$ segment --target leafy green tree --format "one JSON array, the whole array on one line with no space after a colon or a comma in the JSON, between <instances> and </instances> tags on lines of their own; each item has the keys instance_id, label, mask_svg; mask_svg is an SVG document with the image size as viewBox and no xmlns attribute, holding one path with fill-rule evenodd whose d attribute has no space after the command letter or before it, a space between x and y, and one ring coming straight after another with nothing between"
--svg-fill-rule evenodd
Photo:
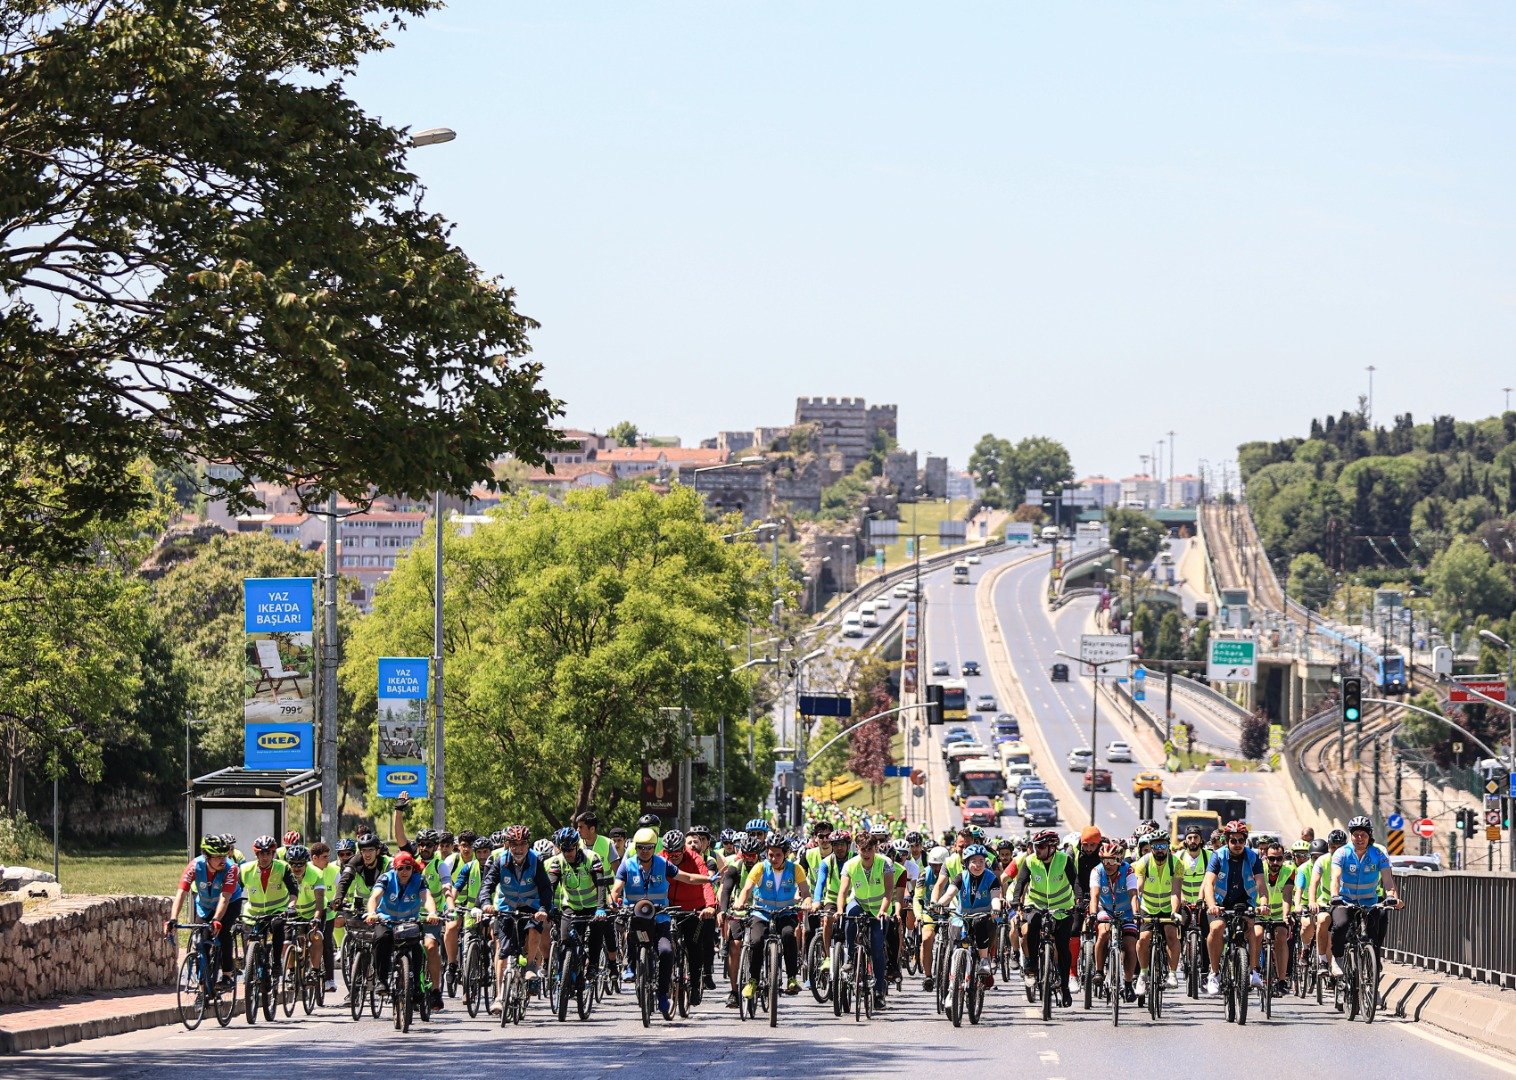
<instances>
[{"instance_id":1,"label":"leafy green tree","mask_svg":"<svg viewBox=\"0 0 1516 1080\"><path fill-rule=\"evenodd\" d=\"M559 505L539 496L510 498L468 536L449 536L445 547L446 779L450 815L477 822L521 820L538 829L559 825L577 810L594 805L604 817L639 799L642 761L683 752L677 724L659 709L683 706L693 712L697 733L712 733L719 715L735 716L747 708L753 672L735 673L727 643L743 639L748 621L767 617L774 584L767 557L753 544L724 542L720 535L734 531L734 518L707 524L699 495L678 485L666 497L646 489L616 496L603 491L574 492ZM399 564L348 643L341 673L365 724L375 723L376 660L383 655L426 655L432 642L432 536L428 535Z\"/></svg>"},{"instance_id":2,"label":"leafy green tree","mask_svg":"<svg viewBox=\"0 0 1516 1080\"><path fill-rule=\"evenodd\" d=\"M1115 508L1105 511L1111 545L1125 558L1139 562L1147 562L1156 556L1166 534L1164 527L1155 519L1139 510L1127 508Z\"/></svg>"},{"instance_id":3,"label":"leafy green tree","mask_svg":"<svg viewBox=\"0 0 1516 1080\"><path fill-rule=\"evenodd\" d=\"M1156 659L1179 659L1182 651L1181 632L1182 628L1180 616L1177 612L1170 610L1164 614L1160 620L1154 645L1148 655Z\"/></svg>"},{"instance_id":4,"label":"leafy green tree","mask_svg":"<svg viewBox=\"0 0 1516 1080\"><path fill-rule=\"evenodd\" d=\"M1334 582L1331 572L1317 555L1308 552L1296 556L1290 561L1287 590L1290 596L1312 609L1321 609L1330 601L1334 588Z\"/></svg>"},{"instance_id":5,"label":"leafy green tree","mask_svg":"<svg viewBox=\"0 0 1516 1080\"><path fill-rule=\"evenodd\" d=\"M980 438L971 452L966 469L976 478L984 503L996 507L1019 504L1024 491L1016 490L1012 464L1013 449L1009 441L987 433Z\"/></svg>"},{"instance_id":6,"label":"leafy green tree","mask_svg":"<svg viewBox=\"0 0 1516 1080\"><path fill-rule=\"evenodd\" d=\"M449 240L449 223L422 208L418 181L404 166L411 135L363 113L345 92L344 79L402 18L422 16L436 0L185 0L181 2L14 0L0 11L0 143L7 149L0 175L0 311L0 444L8 449L0 477L0 559L53 562L86 556L92 521L124 519L150 502L128 474L132 461L202 457L239 466L241 475L207 483L238 507L251 504L253 477L297 484L310 501L333 489L361 502L375 490L421 496L438 487L458 495L491 479L490 462L505 453L540 464L561 406L539 386L540 366L524 360L531 320L517 313L510 288L488 278Z\"/></svg>"},{"instance_id":7,"label":"leafy green tree","mask_svg":"<svg viewBox=\"0 0 1516 1080\"><path fill-rule=\"evenodd\" d=\"M1262 759L1267 751L1269 738L1269 725L1267 717L1260 712L1256 712L1242 719L1239 736L1240 748L1243 758L1254 761Z\"/></svg>"},{"instance_id":8,"label":"leafy green tree","mask_svg":"<svg viewBox=\"0 0 1516 1080\"><path fill-rule=\"evenodd\" d=\"M1439 609L1464 622L1479 616L1505 617L1512 611L1513 593L1510 576L1478 542L1467 539L1457 539L1433 559L1427 573L1427 582L1431 586L1434 600Z\"/></svg>"},{"instance_id":9,"label":"leafy green tree","mask_svg":"<svg viewBox=\"0 0 1516 1080\"><path fill-rule=\"evenodd\" d=\"M1030 436L1018 441L1011 455L1013 487L1008 490L1015 497L1022 496L1026 487L1039 486L1050 492L1061 490L1072 483L1074 476L1070 457L1066 448L1055 440L1042 436Z\"/></svg>"},{"instance_id":10,"label":"leafy green tree","mask_svg":"<svg viewBox=\"0 0 1516 1080\"><path fill-rule=\"evenodd\" d=\"M640 434L638 426L630 420L624 420L611 426L607 431L607 435L616 440L619 446L628 447L635 446Z\"/></svg>"}]
</instances>

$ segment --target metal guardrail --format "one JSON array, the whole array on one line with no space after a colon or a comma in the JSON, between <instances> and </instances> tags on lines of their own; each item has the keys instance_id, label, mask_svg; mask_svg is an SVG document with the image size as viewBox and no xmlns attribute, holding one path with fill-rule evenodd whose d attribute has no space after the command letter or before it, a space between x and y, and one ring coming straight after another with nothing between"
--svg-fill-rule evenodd
<instances>
[{"instance_id":1,"label":"metal guardrail","mask_svg":"<svg viewBox=\"0 0 1516 1080\"><path fill-rule=\"evenodd\" d=\"M1176 678L1173 685L1178 693L1187 693L1204 700L1209 704L1221 707L1223 715L1217 717L1240 725L1242 721L1250 715L1247 710L1240 706L1225 695L1213 689L1209 684L1186 678Z\"/></svg>"},{"instance_id":2,"label":"metal guardrail","mask_svg":"<svg viewBox=\"0 0 1516 1080\"><path fill-rule=\"evenodd\" d=\"M1408 906L1402 911L1390 912L1385 948L1391 959L1469 979L1516 987L1516 874L1454 871L1446 872L1412 872L1396 874L1401 896Z\"/></svg>"}]
</instances>

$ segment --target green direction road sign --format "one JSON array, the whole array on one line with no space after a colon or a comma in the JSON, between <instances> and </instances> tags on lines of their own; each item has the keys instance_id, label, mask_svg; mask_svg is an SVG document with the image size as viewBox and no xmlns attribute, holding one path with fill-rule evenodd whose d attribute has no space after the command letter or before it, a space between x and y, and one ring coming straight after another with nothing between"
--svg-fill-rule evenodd
<instances>
[{"instance_id":1,"label":"green direction road sign","mask_svg":"<svg viewBox=\"0 0 1516 1080\"><path fill-rule=\"evenodd\" d=\"M1208 668L1208 679L1213 682L1242 683L1252 683L1256 681L1257 673L1256 644L1252 639L1228 638L1211 638L1209 645Z\"/></svg>"}]
</instances>

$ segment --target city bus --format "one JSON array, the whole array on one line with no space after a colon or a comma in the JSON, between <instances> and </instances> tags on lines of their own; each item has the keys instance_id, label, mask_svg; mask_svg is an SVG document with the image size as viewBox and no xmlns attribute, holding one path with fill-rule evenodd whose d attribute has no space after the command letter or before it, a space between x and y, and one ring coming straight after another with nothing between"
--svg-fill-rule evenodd
<instances>
[{"instance_id":1,"label":"city bus","mask_svg":"<svg viewBox=\"0 0 1516 1080\"><path fill-rule=\"evenodd\" d=\"M942 719L946 723L957 721L966 721L968 716L967 684L962 678L951 678L938 681L943 691Z\"/></svg>"}]
</instances>

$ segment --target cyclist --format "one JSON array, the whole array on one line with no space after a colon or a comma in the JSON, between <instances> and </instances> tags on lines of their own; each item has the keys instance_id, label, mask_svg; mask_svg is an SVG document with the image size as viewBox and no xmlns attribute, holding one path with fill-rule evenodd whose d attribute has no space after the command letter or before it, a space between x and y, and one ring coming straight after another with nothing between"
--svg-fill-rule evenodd
<instances>
[{"instance_id":1,"label":"cyclist","mask_svg":"<svg viewBox=\"0 0 1516 1080\"><path fill-rule=\"evenodd\" d=\"M888 858L876 854L879 842L872 833L859 835L858 854L843 864L835 909L838 914L858 915L865 912L876 917L871 930L869 946L874 969L876 1010L885 1008L885 992L887 967L884 921L891 914L897 872ZM857 921L848 921L846 929L847 952L850 958L857 946Z\"/></svg>"},{"instance_id":2,"label":"cyclist","mask_svg":"<svg viewBox=\"0 0 1516 1080\"><path fill-rule=\"evenodd\" d=\"M193 892L195 909L200 921L209 925L211 931L203 940L200 968L203 974L210 975L205 969L210 949L209 938L216 938L220 946L221 981L223 986L232 986L235 978L235 960L232 950L232 928L240 916L244 898L237 864L229 860L230 846L220 835L208 834L201 839L201 854L190 860L182 874L164 929L165 935L172 935L187 893Z\"/></svg>"},{"instance_id":3,"label":"cyclist","mask_svg":"<svg viewBox=\"0 0 1516 1080\"><path fill-rule=\"evenodd\" d=\"M810 841L804 853L803 863L809 880L815 880L821 862L830 852L830 839L833 829L832 824L825 820L817 820L810 824Z\"/></svg>"},{"instance_id":4,"label":"cyclist","mask_svg":"<svg viewBox=\"0 0 1516 1080\"><path fill-rule=\"evenodd\" d=\"M617 825L611 827L607 833L610 849L610 858L605 862L608 870L612 875L628 855L628 833L624 827Z\"/></svg>"},{"instance_id":5,"label":"cyclist","mask_svg":"<svg viewBox=\"0 0 1516 1080\"><path fill-rule=\"evenodd\" d=\"M450 969L456 974L461 929L473 926L474 920L468 909L476 903L482 878L482 860L485 856L486 843L478 843L479 837L473 830L465 829L456 834L457 846L455 853L441 863L444 892L450 913L443 931L444 948Z\"/></svg>"},{"instance_id":6,"label":"cyclist","mask_svg":"<svg viewBox=\"0 0 1516 1080\"><path fill-rule=\"evenodd\" d=\"M1094 966L1098 978L1102 978L1112 935L1117 933L1123 961L1123 985L1108 987L1110 994L1122 993L1126 1002L1134 1001L1137 993L1132 984L1137 972L1137 929L1135 911L1138 889L1138 881L1125 857L1126 847L1122 839L1112 838L1103 842L1099 852L1102 864L1092 871L1089 881L1089 890L1091 913L1097 920Z\"/></svg>"},{"instance_id":7,"label":"cyclist","mask_svg":"<svg viewBox=\"0 0 1516 1080\"><path fill-rule=\"evenodd\" d=\"M634 834L632 844L634 855L626 859L616 871L609 901L614 905L627 901L633 901L632 926L635 931L646 931L650 940L644 947L655 949L657 957L657 994L659 1010L667 1020L670 1015L669 984L672 969L673 953L669 932L670 915L663 910L639 915L637 909L645 902L659 909L669 904L669 882L675 881L691 884L703 884L706 878L679 870L656 852L660 839L652 827L643 826ZM635 979L635 970L627 972L626 979Z\"/></svg>"},{"instance_id":8,"label":"cyclist","mask_svg":"<svg viewBox=\"0 0 1516 1080\"><path fill-rule=\"evenodd\" d=\"M690 979L700 979L702 989L716 989L710 969L714 958L716 901L709 868L688 837L676 828L663 834L664 857L673 867L702 879L699 885L688 884L675 879L669 882L669 902L673 906L700 913L699 920L685 919L680 924L681 939L687 958Z\"/></svg>"},{"instance_id":9,"label":"cyclist","mask_svg":"<svg viewBox=\"0 0 1516 1080\"><path fill-rule=\"evenodd\" d=\"M380 876L370 894L366 911L365 922L377 926L373 939L375 970L381 987L388 984L393 948L391 923L421 918L424 911L426 923L435 923L438 917L435 904L419 870L417 861L411 853L402 851L394 857L389 868ZM433 1008L438 994L436 988L440 983L440 960L435 939L429 936L422 937L430 979L433 987Z\"/></svg>"},{"instance_id":10,"label":"cyclist","mask_svg":"<svg viewBox=\"0 0 1516 1080\"><path fill-rule=\"evenodd\" d=\"M1022 937L1022 972L1027 985L1036 985L1041 937L1050 921L1055 943L1057 960L1064 977L1057 980L1065 1008L1072 1004L1072 981L1068 974L1072 962L1069 942L1073 929L1076 903L1075 862L1067 853L1059 850L1059 836L1054 830L1044 830L1034 835L1032 853L1022 859L1014 885L1011 905L1022 907L1023 912L1040 912L1044 917L1024 921Z\"/></svg>"},{"instance_id":11,"label":"cyclist","mask_svg":"<svg viewBox=\"0 0 1516 1080\"><path fill-rule=\"evenodd\" d=\"M1268 915L1269 909L1262 860L1256 851L1248 846L1248 826L1239 819L1224 825L1226 849L1211 856L1202 888L1202 899L1212 919L1207 940L1207 948L1211 969L1206 986L1207 996L1216 996L1220 991L1219 976L1224 924L1220 917L1223 910L1241 906L1256 908L1259 914ZM1261 940L1261 929L1251 915L1246 918L1249 956L1250 986L1255 989L1263 984L1257 969L1257 961Z\"/></svg>"},{"instance_id":12,"label":"cyclist","mask_svg":"<svg viewBox=\"0 0 1516 1080\"><path fill-rule=\"evenodd\" d=\"M1209 919L1201 900L1201 892L1211 853L1205 846L1203 833L1198 825L1191 825L1185 830L1180 847L1176 854L1182 868L1181 884L1182 913L1181 924L1186 928L1192 923L1198 924L1202 935L1208 933ZM1204 972L1207 962L1203 954L1199 959ZM1183 972L1183 960L1179 957L1176 966Z\"/></svg>"},{"instance_id":13,"label":"cyclist","mask_svg":"<svg viewBox=\"0 0 1516 1080\"><path fill-rule=\"evenodd\" d=\"M380 853L381 843L374 834L364 833L357 838L357 855L349 858L338 877L336 892L333 901L333 907L340 911L351 889L360 904L366 901L379 877L390 868L390 859ZM343 916L339 913L337 926L345 925Z\"/></svg>"},{"instance_id":14,"label":"cyclist","mask_svg":"<svg viewBox=\"0 0 1516 1080\"><path fill-rule=\"evenodd\" d=\"M440 853L441 835L436 829L424 828L415 837L413 854L421 871L425 885L432 896L434 905L440 914L445 910L451 879L444 874L443 857ZM428 937L433 938L442 946L446 962L456 964L458 960L456 953L456 936L453 949L448 949L442 926L438 923L425 923L423 933ZM443 1009L440 980L434 980L433 1010ZM402 828L396 839L402 839L405 833Z\"/></svg>"},{"instance_id":15,"label":"cyclist","mask_svg":"<svg viewBox=\"0 0 1516 1080\"><path fill-rule=\"evenodd\" d=\"M526 826L517 824L506 828L504 837L505 848L487 861L482 871L479 896L486 901L481 911L493 914L497 909L508 916L494 921L494 931L500 946L496 961L497 984L503 981L506 961L512 955L526 955L525 988L529 994L536 994L541 988L540 965L546 953L543 929L547 926L554 903L553 889L541 860L530 847L530 832ZM525 942L518 940L521 932L516 913L530 914L529 924L525 928Z\"/></svg>"},{"instance_id":16,"label":"cyclist","mask_svg":"<svg viewBox=\"0 0 1516 1080\"><path fill-rule=\"evenodd\" d=\"M1282 924L1273 931L1273 944L1276 969L1271 990L1275 997L1288 994L1289 938L1287 927L1289 916L1295 897L1294 887L1295 867L1287 861L1283 846L1279 841L1271 841L1264 845L1265 882L1270 910Z\"/></svg>"},{"instance_id":17,"label":"cyclist","mask_svg":"<svg viewBox=\"0 0 1516 1080\"><path fill-rule=\"evenodd\" d=\"M994 929L992 921L983 919L965 922L964 917L1000 909L1001 899L991 894L1001 892L1001 880L988 866L988 851L982 844L972 844L964 850L964 870L955 878L940 876L933 886L932 903L939 906L950 896L957 914L952 921L952 927L971 936L977 962L977 974L987 989L994 985L989 955Z\"/></svg>"},{"instance_id":18,"label":"cyclist","mask_svg":"<svg viewBox=\"0 0 1516 1080\"><path fill-rule=\"evenodd\" d=\"M750 960L741 995L750 999L755 995L763 960L763 943L771 924L780 932L786 979L786 994L799 993L796 929L800 913L779 914L781 909L797 906L808 908L808 882L804 865L789 858L786 843L779 833L771 833L765 843L767 858L749 871L736 904L738 911L754 906L746 937Z\"/></svg>"},{"instance_id":19,"label":"cyclist","mask_svg":"<svg viewBox=\"0 0 1516 1080\"><path fill-rule=\"evenodd\" d=\"M310 847L311 864L321 874L325 901L325 917L322 927L322 955L324 979L324 992L336 993L334 977L334 936L336 912L331 900L334 896L340 868L331 860L331 849L326 843L318 841Z\"/></svg>"},{"instance_id":20,"label":"cyclist","mask_svg":"<svg viewBox=\"0 0 1516 1080\"><path fill-rule=\"evenodd\" d=\"M302 833L296 829L285 832L282 843L276 850L275 857L288 862L287 850L290 846L302 844Z\"/></svg>"},{"instance_id":21,"label":"cyclist","mask_svg":"<svg viewBox=\"0 0 1516 1080\"><path fill-rule=\"evenodd\" d=\"M559 853L547 860L545 868L561 918L559 926L559 941L565 940L570 933L574 919L593 919L585 933L588 969L595 972L603 949L609 965L617 965L615 937L606 921L606 896L610 878L599 855L583 845L580 831L572 827L564 827L553 836Z\"/></svg>"},{"instance_id":22,"label":"cyclist","mask_svg":"<svg viewBox=\"0 0 1516 1080\"><path fill-rule=\"evenodd\" d=\"M1142 913L1145 919L1167 919L1164 929L1170 963L1165 984L1168 989L1177 988L1176 960L1181 955L1177 928L1172 919L1181 895L1183 866L1179 858L1172 854L1169 834L1159 832L1151 836L1151 850L1134 863L1132 869L1136 877ZM1152 925L1150 921L1143 926L1138 942L1139 973L1134 989L1137 996L1146 993L1152 954Z\"/></svg>"},{"instance_id":23,"label":"cyclist","mask_svg":"<svg viewBox=\"0 0 1516 1080\"><path fill-rule=\"evenodd\" d=\"M831 833L831 853L818 864L818 871L812 887L812 899L816 914L812 916L812 920L819 920L819 928L823 936L823 970L830 970L831 954L835 924L834 911L842 876L842 870L851 857L852 835L844 829Z\"/></svg>"},{"instance_id":24,"label":"cyclist","mask_svg":"<svg viewBox=\"0 0 1516 1080\"><path fill-rule=\"evenodd\" d=\"M738 1004L738 966L743 923L729 916L734 907L733 901L739 896L748 875L758 862L766 843L743 835L731 842L739 846L727 861L719 876L719 882L717 928L724 943L725 955L725 970L731 989L726 1000L726 1007L735 1008Z\"/></svg>"},{"instance_id":25,"label":"cyclist","mask_svg":"<svg viewBox=\"0 0 1516 1080\"><path fill-rule=\"evenodd\" d=\"M1330 948L1330 934L1331 860L1348 842L1347 832L1340 829L1334 829L1329 832L1322 852L1313 861L1308 895L1316 925L1316 948L1321 971L1325 974L1335 975L1338 968ZM1313 843L1313 853L1323 843L1319 840Z\"/></svg>"},{"instance_id":26,"label":"cyclist","mask_svg":"<svg viewBox=\"0 0 1516 1080\"><path fill-rule=\"evenodd\" d=\"M585 852L591 852L598 856L607 874L611 874L619 863L619 859L613 859L612 843L609 837L601 836L598 829L599 821L598 814L592 809L587 809L574 816L572 822L580 837L580 845Z\"/></svg>"},{"instance_id":27,"label":"cyclist","mask_svg":"<svg viewBox=\"0 0 1516 1080\"><path fill-rule=\"evenodd\" d=\"M939 845L931 849L927 856L927 868L920 879L912 900L915 917L921 928L921 951L920 960L923 972L923 991L931 991L936 987L932 970L934 955L934 943L937 930L935 918L925 907L939 881L945 880L944 868L948 855L948 848Z\"/></svg>"},{"instance_id":28,"label":"cyclist","mask_svg":"<svg viewBox=\"0 0 1516 1080\"><path fill-rule=\"evenodd\" d=\"M297 842L286 846L285 858L292 875L299 884L296 902L296 914L299 919L313 924L307 938L310 957L324 957L323 932L326 921L326 882L322 871L311 864L311 851Z\"/></svg>"},{"instance_id":29,"label":"cyclist","mask_svg":"<svg viewBox=\"0 0 1516 1080\"><path fill-rule=\"evenodd\" d=\"M239 869L238 877L245 891L245 902L242 914L244 922L248 923L283 910L294 913L300 885L287 864L274 856L278 843L273 836L258 836L253 843L254 859L244 863ZM284 929L283 923L273 926L271 957L283 955Z\"/></svg>"},{"instance_id":30,"label":"cyclist","mask_svg":"<svg viewBox=\"0 0 1516 1080\"><path fill-rule=\"evenodd\" d=\"M1340 964L1347 938L1350 906L1370 907L1376 904L1382 888L1387 908L1398 908L1402 906L1392 868L1387 855L1373 841L1371 820L1365 816L1356 816L1347 823L1351 843L1342 847L1331 857L1330 941L1333 959ZM1367 929L1377 955L1381 952L1387 928L1387 917L1383 911L1369 911L1367 921Z\"/></svg>"}]
</instances>

